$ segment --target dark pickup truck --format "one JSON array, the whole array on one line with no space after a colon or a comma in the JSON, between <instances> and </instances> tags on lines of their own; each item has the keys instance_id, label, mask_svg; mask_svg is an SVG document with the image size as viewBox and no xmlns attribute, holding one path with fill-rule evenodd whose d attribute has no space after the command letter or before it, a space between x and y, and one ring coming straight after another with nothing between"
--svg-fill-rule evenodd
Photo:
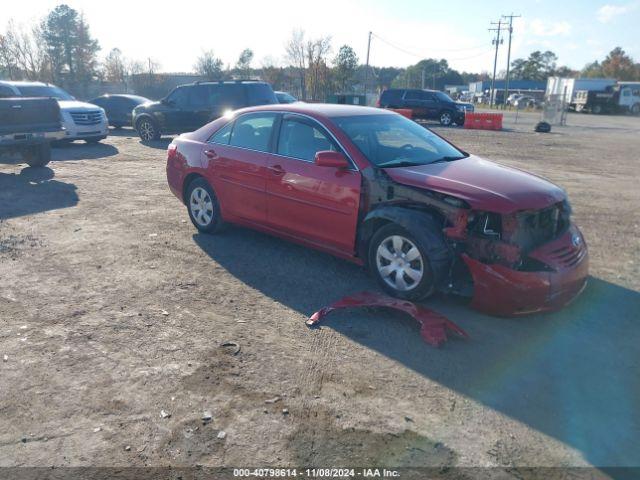
<instances>
[{"instance_id":1,"label":"dark pickup truck","mask_svg":"<svg viewBox=\"0 0 640 480\"><path fill-rule=\"evenodd\" d=\"M47 165L51 158L51 141L65 138L65 132L62 126L59 104L54 98L21 98L0 98L0 154L7 153L20 153L25 162L30 166L34 167Z\"/></svg>"}]
</instances>

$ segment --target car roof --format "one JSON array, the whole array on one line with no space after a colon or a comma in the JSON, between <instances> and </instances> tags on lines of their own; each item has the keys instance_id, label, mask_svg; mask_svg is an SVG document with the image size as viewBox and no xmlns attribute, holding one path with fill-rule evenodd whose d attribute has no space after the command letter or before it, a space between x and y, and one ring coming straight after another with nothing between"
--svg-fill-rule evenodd
<instances>
[{"instance_id":1,"label":"car roof","mask_svg":"<svg viewBox=\"0 0 640 480\"><path fill-rule=\"evenodd\" d=\"M440 92L439 90L426 89L412 88L391 88L383 91L382 93L387 92L391 92L412 91L420 91L433 93Z\"/></svg>"},{"instance_id":2,"label":"car roof","mask_svg":"<svg viewBox=\"0 0 640 480\"><path fill-rule=\"evenodd\" d=\"M179 87L191 86L202 85L266 85L267 82L256 80L228 80L226 81L198 81L191 83L183 84L177 86Z\"/></svg>"},{"instance_id":3,"label":"car roof","mask_svg":"<svg viewBox=\"0 0 640 480\"><path fill-rule=\"evenodd\" d=\"M384 109L373 107L358 106L352 105L319 103L315 104L305 103L296 103L292 104L279 104L265 105L245 108L238 111L238 113L243 113L265 111L274 111L287 113L296 113L313 116L330 118L339 117L365 115L375 115L386 114L393 115L394 113Z\"/></svg>"},{"instance_id":4,"label":"car roof","mask_svg":"<svg viewBox=\"0 0 640 480\"><path fill-rule=\"evenodd\" d=\"M94 98L128 98L132 99L147 98L138 95L130 94L104 94Z\"/></svg>"},{"instance_id":5,"label":"car roof","mask_svg":"<svg viewBox=\"0 0 640 480\"><path fill-rule=\"evenodd\" d=\"M54 86L52 85L47 83L32 81L12 81L0 80L0 83L3 84L17 87L24 86Z\"/></svg>"}]
</instances>

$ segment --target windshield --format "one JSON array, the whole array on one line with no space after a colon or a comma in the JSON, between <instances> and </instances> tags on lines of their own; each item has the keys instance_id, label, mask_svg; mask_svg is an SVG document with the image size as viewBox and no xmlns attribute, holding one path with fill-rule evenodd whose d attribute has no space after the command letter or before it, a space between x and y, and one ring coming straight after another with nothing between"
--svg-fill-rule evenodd
<instances>
[{"instance_id":1,"label":"windshield","mask_svg":"<svg viewBox=\"0 0 640 480\"><path fill-rule=\"evenodd\" d=\"M29 97L50 97L55 98L58 100L75 100L75 98L65 91L58 87L52 86L37 86L21 86L17 87L20 92L22 96Z\"/></svg>"},{"instance_id":2,"label":"windshield","mask_svg":"<svg viewBox=\"0 0 640 480\"><path fill-rule=\"evenodd\" d=\"M383 114L379 115L367 115L331 118L344 132L369 161L379 167L396 167L429 164L439 162L456 160L466 157L467 155L430 131L416 123L399 115Z\"/></svg>"}]
</instances>

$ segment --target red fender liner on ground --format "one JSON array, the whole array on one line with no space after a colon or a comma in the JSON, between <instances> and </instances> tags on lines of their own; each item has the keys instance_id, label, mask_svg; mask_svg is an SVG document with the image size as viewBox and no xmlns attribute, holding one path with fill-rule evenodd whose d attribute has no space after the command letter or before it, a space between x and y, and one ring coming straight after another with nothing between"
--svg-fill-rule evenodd
<instances>
[{"instance_id":1,"label":"red fender liner on ground","mask_svg":"<svg viewBox=\"0 0 640 480\"><path fill-rule=\"evenodd\" d=\"M333 311L339 309L357 307L384 307L399 310L409 314L421 325L421 335L425 342L437 347L447 340L446 330L448 330L461 337L468 338L468 334L455 324L440 314L409 301L398 299L382 294L367 291L348 296L314 313L306 322L309 326L316 325L327 315Z\"/></svg>"}]
</instances>

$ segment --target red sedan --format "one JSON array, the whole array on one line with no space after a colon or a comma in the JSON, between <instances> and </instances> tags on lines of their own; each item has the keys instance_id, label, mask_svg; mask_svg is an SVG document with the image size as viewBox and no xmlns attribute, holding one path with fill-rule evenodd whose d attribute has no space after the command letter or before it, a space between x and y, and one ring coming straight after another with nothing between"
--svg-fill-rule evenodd
<instances>
[{"instance_id":1,"label":"red sedan","mask_svg":"<svg viewBox=\"0 0 640 480\"><path fill-rule=\"evenodd\" d=\"M167 174L170 190L185 204L194 226L202 232L215 233L227 222L247 226L336 255L369 267L383 289L397 297L412 300L424 298L437 290L471 295L473 307L498 315L514 315L560 308L578 295L585 286L588 272L588 251L580 230L571 222L571 210L564 190L542 178L470 155L429 130L397 114L380 109L340 105L294 104L257 107L240 110L174 140L168 149Z\"/></svg>"}]
</instances>

